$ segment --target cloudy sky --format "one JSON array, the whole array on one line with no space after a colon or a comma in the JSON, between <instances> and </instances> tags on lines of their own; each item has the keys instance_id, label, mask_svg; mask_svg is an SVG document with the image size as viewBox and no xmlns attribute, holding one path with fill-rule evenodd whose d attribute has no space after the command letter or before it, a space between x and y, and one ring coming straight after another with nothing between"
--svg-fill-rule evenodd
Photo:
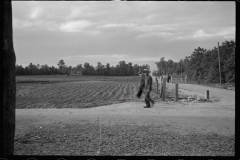
<instances>
[{"instance_id":1,"label":"cloudy sky","mask_svg":"<svg viewBox=\"0 0 240 160\"><path fill-rule=\"evenodd\" d=\"M156 69L155 62L159 61L161 57L165 57L166 60L171 59L174 61L178 61L186 56L191 55L195 48L200 47L207 49L211 49L226 40L235 40L236 20L236 2L164 2L154 1L150 2L146 1L120 2L105 1L100 2L94 1L80 1L76 2L50 1L12 1L13 17L13 28L14 48L17 60L17 64L25 66L31 62L35 64L45 64L57 66L58 60L63 59L68 66L74 66L87 62L95 67L98 61L105 65L107 63L115 66L121 60L135 64L149 64L152 71Z\"/></svg>"}]
</instances>

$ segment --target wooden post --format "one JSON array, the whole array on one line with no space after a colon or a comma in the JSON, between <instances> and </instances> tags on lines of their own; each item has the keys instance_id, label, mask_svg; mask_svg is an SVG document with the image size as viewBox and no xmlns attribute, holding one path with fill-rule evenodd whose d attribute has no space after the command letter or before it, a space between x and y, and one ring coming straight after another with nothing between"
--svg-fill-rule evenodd
<instances>
[{"instance_id":1,"label":"wooden post","mask_svg":"<svg viewBox=\"0 0 240 160\"><path fill-rule=\"evenodd\" d=\"M166 87L166 78L164 76L162 84L162 100L165 101L165 97Z\"/></svg>"},{"instance_id":2,"label":"wooden post","mask_svg":"<svg viewBox=\"0 0 240 160\"><path fill-rule=\"evenodd\" d=\"M162 86L162 79L160 79L159 88L159 92L160 90L159 95L160 93L160 98L162 98L162 89L163 91Z\"/></svg>"},{"instance_id":3,"label":"wooden post","mask_svg":"<svg viewBox=\"0 0 240 160\"><path fill-rule=\"evenodd\" d=\"M221 72L220 63L220 59L219 46L219 41L218 43L218 54L219 66L219 70L220 82L220 86L221 84Z\"/></svg>"},{"instance_id":4,"label":"wooden post","mask_svg":"<svg viewBox=\"0 0 240 160\"><path fill-rule=\"evenodd\" d=\"M159 91L158 90L158 81L156 77L157 89L157 95Z\"/></svg>"},{"instance_id":5,"label":"wooden post","mask_svg":"<svg viewBox=\"0 0 240 160\"><path fill-rule=\"evenodd\" d=\"M178 84L175 84L175 101L178 101Z\"/></svg>"},{"instance_id":6,"label":"wooden post","mask_svg":"<svg viewBox=\"0 0 240 160\"><path fill-rule=\"evenodd\" d=\"M206 90L206 95L205 96L208 101L209 99L209 90Z\"/></svg>"}]
</instances>

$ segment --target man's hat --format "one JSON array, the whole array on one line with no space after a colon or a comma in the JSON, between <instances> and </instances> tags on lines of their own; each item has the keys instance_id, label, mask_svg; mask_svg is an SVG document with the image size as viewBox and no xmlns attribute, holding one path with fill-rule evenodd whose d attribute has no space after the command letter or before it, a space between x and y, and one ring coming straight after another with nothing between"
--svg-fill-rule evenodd
<instances>
[{"instance_id":1,"label":"man's hat","mask_svg":"<svg viewBox=\"0 0 240 160\"><path fill-rule=\"evenodd\" d=\"M145 72L146 74L146 72L150 73L151 72L147 69L144 69L143 72Z\"/></svg>"}]
</instances>

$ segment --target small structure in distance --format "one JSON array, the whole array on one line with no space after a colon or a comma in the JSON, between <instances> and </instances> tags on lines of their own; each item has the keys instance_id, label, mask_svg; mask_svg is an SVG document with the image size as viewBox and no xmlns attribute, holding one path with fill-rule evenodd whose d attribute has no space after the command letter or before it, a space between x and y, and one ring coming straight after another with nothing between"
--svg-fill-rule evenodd
<instances>
[{"instance_id":1,"label":"small structure in distance","mask_svg":"<svg viewBox=\"0 0 240 160\"><path fill-rule=\"evenodd\" d=\"M71 69L71 70L70 74L73 75L82 75L82 71L79 69Z\"/></svg>"}]
</instances>

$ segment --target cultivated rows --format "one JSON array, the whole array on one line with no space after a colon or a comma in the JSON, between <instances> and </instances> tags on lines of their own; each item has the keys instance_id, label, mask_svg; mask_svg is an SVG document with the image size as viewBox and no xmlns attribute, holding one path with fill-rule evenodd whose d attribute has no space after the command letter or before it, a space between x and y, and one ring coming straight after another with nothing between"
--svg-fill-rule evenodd
<instances>
[{"instance_id":1,"label":"cultivated rows","mask_svg":"<svg viewBox=\"0 0 240 160\"><path fill-rule=\"evenodd\" d=\"M128 101L143 101L144 95L139 99L135 96L138 90L139 84L138 82L127 82L105 81L97 81L93 82L79 82L81 83L75 82L63 83L41 84L36 84L32 83L24 84L17 84L17 108L82 108L98 106L116 103ZM159 95L156 94L156 90L153 86L153 92L151 92L151 97L156 100L158 99Z\"/></svg>"}]
</instances>

